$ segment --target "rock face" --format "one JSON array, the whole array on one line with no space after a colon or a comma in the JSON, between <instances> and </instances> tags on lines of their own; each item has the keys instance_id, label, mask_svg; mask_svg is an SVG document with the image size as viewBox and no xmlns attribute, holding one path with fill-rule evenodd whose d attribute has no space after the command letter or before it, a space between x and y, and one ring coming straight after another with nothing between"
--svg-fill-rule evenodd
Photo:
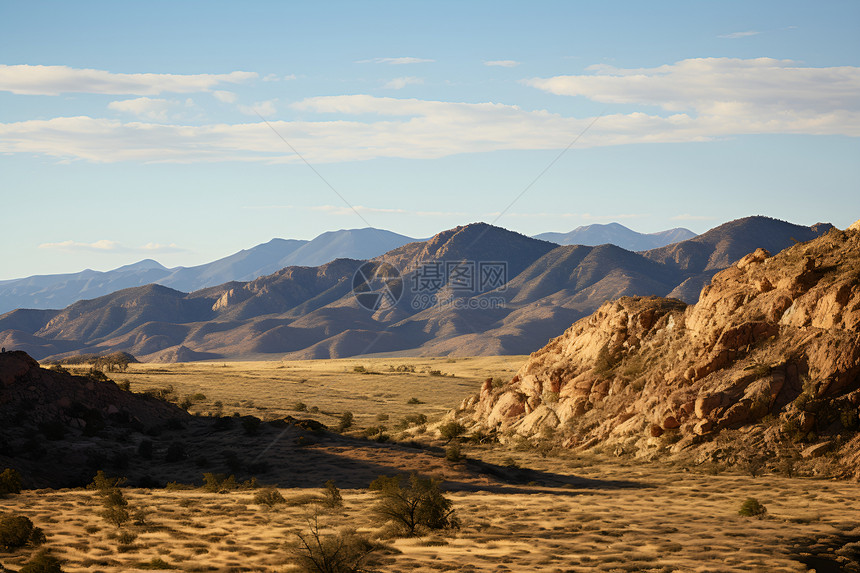
<instances>
[{"instance_id":1,"label":"rock face","mask_svg":"<svg viewBox=\"0 0 860 573\"><path fill-rule=\"evenodd\" d=\"M659 452L714 452L715 436L743 428L745 436L752 431L762 455L789 447L795 452L824 437L838 437L835 443L844 443L841 459L859 458L860 440L857 436L860 401L860 230L831 230L819 238L793 246L774 256L759 248L716 276L702 291L698 304L688 306L678 300L654 297L625 297L602 305L596 313L579 321L530 357L508 384L496 390L485 386L481 394L465 401L459 414L484 428L537 440L549 434L569 447L607 446L613 451L649 457Z\"/></svg>"}]
</instances>

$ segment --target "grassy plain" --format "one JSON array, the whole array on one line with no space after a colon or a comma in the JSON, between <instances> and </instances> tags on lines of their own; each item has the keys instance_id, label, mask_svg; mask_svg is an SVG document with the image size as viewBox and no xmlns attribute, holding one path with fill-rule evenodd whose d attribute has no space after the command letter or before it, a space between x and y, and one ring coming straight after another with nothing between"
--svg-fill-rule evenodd
<instances>
[{"instance_id":1,"label":"grassy plain","mask_svg":"<svg viewBox=\"0 0 860 573\"><path fill-rule=\"evenodd\" d=\"M363 488L343 489L345 507L319 517L329 534L347 526L384 544L375 571L498 571L555 573L597 571L683 572L793 572L833 570L838 554L860 556L860 547L845 546L847 541L860 539L860 488L854 483L766 475L755 478L734 472L708 473L663 463L510 446L463 444L463 453L469 461L446 461L440 440L419 432L415 438L427 443L421 448L335 437L292 451L297 463L324 458L324 477L341 484L356 484L355 466L344 462L351 456L373 463L381 474L411 468L444 478L462 528L415 538L391 538L373 516L374 494ZM294 572L287 544L304 528L322 492L319 488L280 488L288 503L270 508L253 503L254 489L210 494L198 488L181 490L131 488L124 491L132 506L147 510L146 524L122 526L130 536L120 540L120 530L104 521L96 493L82 489L32 490L0 500L3 510L27 515L48 534L47 546L65 561L65 572L164 570ZM286 415L313 417L332 425L343 411L353 411L358 427L378 424L380 414L393 420L419 411L436 418L476 391L486 377L510 378L523 357L464 359L359 359L274 363L139 364L114 378L129 381L133 390L172 385L177 395L204 394L191 411L211 412L220 400L223 411L274 418ZM742 501L757 497L769 510L763 520L738 516ZM0 564L17 570L32 552L30 548L0 555ZM293 406L300 401L320 409L319 413L297 412ZM397 372L398 366L415 366L415 372ZM278 482L274 471L263 482ZM455 376L430 375L431 369Z\"/></svg>"}]
</instances>

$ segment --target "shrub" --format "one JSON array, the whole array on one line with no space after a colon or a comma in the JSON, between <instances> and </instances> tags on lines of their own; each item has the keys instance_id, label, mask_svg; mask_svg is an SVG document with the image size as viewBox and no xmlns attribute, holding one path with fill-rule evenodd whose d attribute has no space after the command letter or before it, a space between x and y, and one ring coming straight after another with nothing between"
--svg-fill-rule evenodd
<instances>
[{"instance_id":1,"label":"shrub","mask_svg":"<svg viewBox=\"0 0 860 573\"><path fill-rule=\"evenodd\" d=\"M346 411L341 415L338 427L338 431L343 431L349 428L353 425L354 421L354 417L352 411Z\"/></svg>"},{"instance_id":2,"label":"shrub","mask_svg":"<svg viewBox=\"0 0 860 573\"><path fill-rule=\"evenodd\" d=\"M21 490L21 477L18 471L7 467L0 475L0 496L8 494L18 494Z\"/></svg>"},{"instance_id":3,"label":"shrub","mask_svg":"<svg viewBox=\"0 0 860 573\"><path fill-rule=\"evenodd\" d=\"M442 437L448 442L462 435L466 430L464 425L455 421L451 421L439 426L439 430Z\"/></svg>"},{"instance_id":4,"label":"shrub","mask_svg":"<svg viewBox=\"0 0 860 573\"><path fill-rule=\"evenodd\" d=\"M256 504L261 505L265 505L271 508L277 505L286 503L286 500L278 490L273 488L268 488L256 492L253 499Z\"/></svg>"},{"instance_id":5,"label":"shrub","mask_svg":"<svg viewBox=\"0 0 860 573\"><path fill-rule=\"evenodd\" d=\"M206 491L216 493L225 493L239 488L234 475L228 477L223 474L205 473L203 474L204 482L203 489Z\"/></svg>"},{"instance_id":6,"label":"shrub","mask_svg":"<svg viewBox=\"0 0 860 573\"><path fill-rule=\"evenodd\" d=\"M46 538L41 528L35 527L32 521L26 516L11 514L0 514L0 550L10 550L24 546L28 544L35 545L40 545L45 542Z\"/></svg>"},{"instance_id":7,"label":"shrub","mask_svg":"<svg viewBox=\"0 0 860 573\"><path fill-rule=\"evenodd\" d=\"M107 496L111 490L117 488L126 482L126 478L122 477L117 478L109 477L101 470L99 470L94 477L92 482L86 486L86 489L97 491L100 495Z\"/></svg>"},{"instance_id":8,"label":"shrub","mask_svg":"<svg viewBox=\"0 0 860 573\"><path fill-rule=\"evenodd\" d=\"M307 405L303 402L296 402L293 406L293 411L303 412L307 410Z\"/></svg>"},{"instance_id":9,"label":"shrub","mask_svg":"<svg viewBox=\"0 0 860 573\"><path fill-rule=\"evenodd\" d=\"M453 503L443 496L439 488L439 481L432 478L423 478L413 472L406 481L403 476L380 476L370 484L370 489L378 493L379 501L372 511L384 521L391 523L408 535L417 535L422 529L442 529L455 527L459 525L452 508Z\"/></svg>"},{"instance_id":10,"label":"shrub","mask_svg":"<svg viewBox=\"0 0 860 573\"><path fill-rule=\"evenodd\" d=\"M362 365L357 365L353 367L353 372L358 373L366 373L369 371Z\"/></svg>"},{"instance_id":11,"label":"shrub","mask_svg":"<svg viewBox=\"0 0 860 573\"><path fill-rule=\"evenodd\" d=\"M462 460L461 447L459 442L453 442L447 446L445 454L446 460L453 462L455 462Z\"/></svg>"},{"instance_id":12,"label":"shrub","mask_svg":"<svg viewBox=\"0 0 860 573\"><path fill-rule=\"evenodd\" d=\"M409 405L414 405L423 404L425 403L417 398L413 397L407 401L408 406Z\"/></svg>"},{"instance_id":13,"label":"shrub","mask_svg":"<svg viewBox=\"0 0 860 573\"><path fill-rule=\"evenodd\" d=\"M766 515L767 511L766 507L754 498L747 498L742 504L738 512L739 516L762 518Z\"/></svg>"},{"instance_id":14,"label":"shrub","mask_svg":"<svg viewBox=\"0 0 860 573\"><path fill-rule=\"evenodd\" d=\"M62 573L61 561L52 555L47 550L41 549L19 570L19 573Z\"/></svg>"},{"instance_id":15,"label":"shrub","mask_svg":"<svg viewBox=\"0 0 860 573\"><path fill-rule=\"evenodd\" d=\"M117 537L117 542L122 545L129 545L133 543L137 538L137 534L133 532L128 531L124 531L119 533Z\"/></svg>"},{"instance_id":16,"label":"shrub","mask_svg":"<svg viewBox=\"0 0 860 573\"><path fill-rule=\"evenodd\" d=\"M333 509L339 508L343 506L343 500L340 491L333 480L329 480L325 483L324 498L323 504L327 507Z\"/></svg>"},{"instance_id":17,"label":"shrub","mask_svg":"<svg viewBox=\"0 0 860 573\"><path fill-rule=\"evenodd\" d=\"M360 536L353 531L348 531L326 535L322 533L322 528L319 524L318 518L314 516L308 520L308 532L293 533L297 539L290 552L294 563L302 573L351 573L361 571L369 556L377 548L364 537Z\"/></svg>"}]
</instances>

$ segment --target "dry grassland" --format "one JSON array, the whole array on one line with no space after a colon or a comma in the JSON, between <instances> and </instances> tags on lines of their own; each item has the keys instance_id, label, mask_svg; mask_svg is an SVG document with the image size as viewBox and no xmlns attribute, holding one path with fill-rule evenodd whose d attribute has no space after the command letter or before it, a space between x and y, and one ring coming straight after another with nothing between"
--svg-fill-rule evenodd
<instances>
[{"instance_id":1,"label":"dry grassland","mask_svg":"<svg viewBox=\"0 0 860 573\"><path fill-rule=\"evenodd\" d=\"M295 540L294 532L306 529L308 517L318 511L328 534L347 527L379 540L386 548L378 552L377 571L585 572L596 571L685 572L805 572L815 565L820 573L836 554L830 543L860 539L860 488L854 483L766 475L757 478L729 473L710 475L681 467L555 451L543 456L539 451L465 444L462 454L505 471L482 473L480 464L446 461L441 453L433 455L434 465L418 468L447 479L461 529L414 538L392 538L371 513L376 495L365 489L343 489L344 509L328 513L316 504L323 490L310 488L280 489L288 503L270 508L253 503L254 489L218 494L200 490L126 489L130 505L147 510L146 524L115 527L100 518L101 502L94 492L80 489L29 491L0 500L3 509L29 516L48 536L47 546L65 561L66 572L123 572L164 568L185 571L249 571L286 572L295 570L286 544ZM218 399L226 410L268 417L306 415L291 408L298 400L320 408L319 420L329 424L340 411L354 411L358 426L375 424L380 413L396 418L417 410L436 416L456 405L488 376L510 377L522 358L501 357L448 360L413 359L333 360L280 363L137 365L117 379L128 378L134 390L171 384L180 395L203 393L207 397L192 409L207 413ZM738 508L748 497L758 498L769 510L765 519L739 517ZM0 563L16 571L33 551L29 549L0 555ZM349 467L333 465L327 478L342 484L353 483ZM416 373L387 372L401 364L414 364ZM408 457L410 449L393 446L386 455ZM353 370L358 365L381 374L362 374ZM428 370L439 370L456 376L429 376ZM393 460L379 460L380 468L396 466ZM388 444L373 444L373 451L385 452ZM406 404L413 396L425 404ZM121 540L119 531L132 533Z\"/></svg>"}]
</instances>

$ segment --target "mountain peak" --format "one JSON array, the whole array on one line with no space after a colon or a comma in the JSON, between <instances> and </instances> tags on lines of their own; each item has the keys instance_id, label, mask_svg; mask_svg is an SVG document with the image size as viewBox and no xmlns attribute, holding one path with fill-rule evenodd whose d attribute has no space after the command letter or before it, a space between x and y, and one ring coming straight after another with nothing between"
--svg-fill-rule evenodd
<instances>
[{"instance_id":1,"label":"mountain peak","mask_svg":"<svg viewBox=\"0 0 860 573\"><path fill-rule=\"evenodd\" d=\"M114 271L139 271L155 269L162 270L169 270L165 266L152 259L143 259L143 260L116 268Z\"/></svg>"}]
</instances>

